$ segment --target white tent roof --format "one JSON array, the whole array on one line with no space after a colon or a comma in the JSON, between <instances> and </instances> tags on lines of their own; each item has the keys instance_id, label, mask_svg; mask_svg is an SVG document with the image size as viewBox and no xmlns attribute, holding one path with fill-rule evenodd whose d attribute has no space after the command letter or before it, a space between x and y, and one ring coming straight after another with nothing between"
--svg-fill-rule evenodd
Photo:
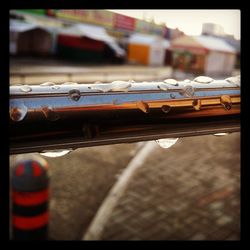
<instances>
[{"instance_id":1,"label":"white tent roof","mask_svg":"<svg viewBox=\"0 0 250 250\"><path fill-rule=\"evenodd\" d=\"M163 45L165 49L169 48L170 46L170 41L165 39L163 41Z\"/></svg>"},{"instance_id":2,"label":"white tent roof","mask_svg":"<svg viewBox=\"0 0 250 250\"><path fill-rule=\"evenodd\" d=\"M105 42L107 44L119 55L125 55L125 51L121 48L119 46L116 42L114 38L107 34L105 28L93 25L83 24L77 24L69 27L60 29L59 32L61 34L71 35L76 36L85 36L92 39Z\"/></svg>"},{"instance_id":3,"label":"white tent roof","mask_svg":"<svg viewBox=\"0 0 250 250\"><path fill-rule=\"evenodd\" d=\"M21 32L23 32L37 28L39 28L39 26L35 24L29 23L24 22L15 20L10 20L10 31Z\"/></svg>"},{"instance_id":4,"label":"white tent roof","mask_svg":"<svg viewBox=\"0 0 250 250\"><path fill-rule=\"evenodd\" d=\"M155 35L142 34L138 33L133 33L128 40L128 43L140 44L151 45L156 42L159 41L161 41L165 49L169 47L170 45L170 44L169 40L163 39L162 37Z\"/></svg>"},{"instance_id":5,"label":"white tent roof","mask_svg":"<svg viewBox=\"0 0 250 250\"><path fill-rule=\"evenodd\" d=\"M159 36L153 35L142 34L138 33L135 33L131 35L128 40L129 43L143 44L150 45L152 44L160 38Z\"/></svg>"},{"instance_id":6,"label":"white tent roof","mask_svg":"<svg viewBox=\"0 0 250 250\"><path fill-rule=\"evenodd\" d=\"M193 38L204 47L210 50L213 50L226 52L235 53L236 51L235 49L226 42L223 40L219 38L207 36L194 36Z\"/></svg>"},{"instance_id":7,"label":"white tent roof","mask_svg":"<svg viewBox=\"0 0 250 250\"><path fill-rule=\"evenodd\" d=\"M54 32L54 29L56 29L52 27L39 24L30 22L26 22L12 19L10 21L10 31L20 32L24 32L30 30L38 28L45 30L49 32Z\"/></svg>"}]
</instances>

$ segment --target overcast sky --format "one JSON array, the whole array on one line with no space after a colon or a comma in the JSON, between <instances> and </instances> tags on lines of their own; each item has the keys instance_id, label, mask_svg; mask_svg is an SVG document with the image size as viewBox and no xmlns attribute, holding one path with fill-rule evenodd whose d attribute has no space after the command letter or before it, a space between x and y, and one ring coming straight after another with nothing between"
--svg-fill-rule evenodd
<instances>
[{"instance_id":1,"label":"overcast sky","mask_svg":"<svg viewBox=\"0 0 250 250\"><path fill-rule=\"evenodd\" d=\"M154 18L156 23L165 23L168 27L173 28L178 28L183 31L188 35L200 35L202 30L202 23L206 22L219 24L224 28L224 32L230 34L234 35L236 39L240 39L240 10L193 10L148 10L150 9L142 10L117 10L110 10L118 13L137 18L141 19L146 18Z\"/></svg>"}]
</instances>

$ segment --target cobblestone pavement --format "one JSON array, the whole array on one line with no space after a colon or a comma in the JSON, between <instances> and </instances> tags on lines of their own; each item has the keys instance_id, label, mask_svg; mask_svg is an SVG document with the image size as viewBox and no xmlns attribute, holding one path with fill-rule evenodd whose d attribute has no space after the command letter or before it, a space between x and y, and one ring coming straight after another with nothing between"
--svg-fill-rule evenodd
<instances>
[{"instance_id":1,"label":"cobblestone pavement","mask_svg":"<svg viewBox=\"0 0 250 250\"><path fill-rule=\"evenodd\" d=\"M127 144L123 145L114 145L80 149L77 150L63 159L58 158L48 159L51 170L51 187L52 193L51 205L50 238L58 240L77 240L81 238L109 190L116 181L117 176L128 163L130 159L136 153L136 144Z\"/></svg>"},{"instance_id":2,"label":"cobblestone pavement","mask_svg":"<svg viewBox=\"0 0 250 250\"><path fill-rule=\"evenodd\" d=\"M120 199L117 206L114 209L104 228L104 232L100 239L105 240L236 240L240 239L240 133L236 133L221 137L216 137L211 135L179 139L175 145L169 149L158 148L148 157L144 166L138 169L130 180L127 189Z\"/></svg>"},{"instance_id":3,"label":"cobblestone pavement","mask_svg":"<svg viewBox=\"0 0 250 250\"><path fill-rule=\"evenodd\" d=\"M240 133L234 133L224 137L204 136L185 138L179 139L175 145L168 149L157 148L147 159L145 164L137 171L129 181L127 189L114 209L106 225L101 239L108 240L183 240L187 239L200 240L206 239L211 240L240 239ZM45 158L49 161L51 176L50 225L50 238L56 240L80 240L109 191L138 149L138 144L121 144L79 149L65 156L57 158ZM11 156L11 163L16 156Z\"/></svg>"}]
</instances>

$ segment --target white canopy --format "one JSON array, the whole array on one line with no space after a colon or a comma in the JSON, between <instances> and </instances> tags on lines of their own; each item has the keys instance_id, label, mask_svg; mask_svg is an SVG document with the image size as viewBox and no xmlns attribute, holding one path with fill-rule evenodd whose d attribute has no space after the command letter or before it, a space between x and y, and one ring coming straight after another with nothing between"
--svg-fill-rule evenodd
<instances>
[{"instance_id":1,"label":"white canopy","mask_svg":"<svg viewBox=\"0 0 250 250\"><path fill-rule=\"evenodd\" d=\"M29 23L24 22L15 20L10 20L10 31L19 32L23 32L37 28L39 28L39 26L35 24Z\"/></svg>"},{"instance_id":2,"label":"white canopy","mask_svg":"<svg viewBox=\"0 0 250 250\"><path fill-rule=\"evenodd\" d=\"M169 48L170 46L170 41L165 39L163 41L163 45L165 49Z\"/></svg>"},{"instance_id":3,"label":"white canopy","mask_svg":"<svg viewBox=\"0 0 250 250\"><path fill-rule=\"evenodd\" d=\"M19 32L23 32L34 29L39 28L51 33L55 33L57 28L51 26L47 26L44 24L32 22L27 22L11 19L10 22L10 27L9 25L10 31Z\"/></svg>"},{"instance_id":4,"label":"white canopy","mask_svg":"<svg viewBox=\"0 0 250 250\"><path fill-rule=\"evenodd\" d=\"M154 43L158 38L159 40L159 37L155 35L151 35L136 33L135 33L131 35L128 40L129 43L140 44L150 45Z\"/></svg>"},{"instance_id":5,"label":"white canopy","mask_svg":"<svg viewBox=\"0 0 250 250\"><path fill-rule=\"evenodd\" d=\"M217 51L230 53L235 54L236 50L222 39L216 37L206 36L188 36L184 35L182 36L177 38L172 41L171 44L172 47L178 46L179 48L192 47L196 49L206 49L210 51Z\"/></svg>"},{"instance_id":6,"label":"white canopy","mask_svg":"<svg viewBox=\"0 0 250 250\"><path fill-rule=\"evenodd\" d=\"M83 24L76 24L69 27L60 29L59 32L61 34L71 35L76 36L85 36L94 40L102 41L104 42L112 48L117 54L121 56L125 55L125 50L119 47L114 38L107 34L105 28L93 25Z\"/></svg>"},{"instance_id":7,"label":"white canopy","mask_svg":"<svg viewBox=\"0 0 250 250\"><path fill-rule=\"evenodd\" d=\"M140 44L148 45L152 45L157 42L162 42L162 46L166 49L170 46L170 42L167 40L162 38L162 37L156 35L152 35L137 33L133 33L128 40L129 43Z\"/></svg>"},{"instance_id":8,"label":"white canopy","mask_svg":"<svg viewBox=\"0 0 250 250\"><path fill-rule=\"evenodd\" d=\"M236 51L233 47L223 40L219 38L208 36L199 36L195 37L192 37L197 41L203 46L208 49L213 51L213 50L225 52L235 53Z\"/></svg>"}]
</instances>

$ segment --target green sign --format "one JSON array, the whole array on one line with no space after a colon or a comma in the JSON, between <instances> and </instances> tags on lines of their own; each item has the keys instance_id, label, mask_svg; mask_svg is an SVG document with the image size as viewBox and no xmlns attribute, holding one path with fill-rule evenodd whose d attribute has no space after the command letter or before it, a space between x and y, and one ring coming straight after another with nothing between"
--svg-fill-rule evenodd
<instances>
[{"instance_id":1,"label":"green sign","mask_svg":"<svg viewBox=\"0 0 250 250\"><path fill-rule=\"evenodd\" d=\"M46 15L46 10L44 9L19 9L15 11L29 13L31 14Z\"/></svg>"}]
</instances>

